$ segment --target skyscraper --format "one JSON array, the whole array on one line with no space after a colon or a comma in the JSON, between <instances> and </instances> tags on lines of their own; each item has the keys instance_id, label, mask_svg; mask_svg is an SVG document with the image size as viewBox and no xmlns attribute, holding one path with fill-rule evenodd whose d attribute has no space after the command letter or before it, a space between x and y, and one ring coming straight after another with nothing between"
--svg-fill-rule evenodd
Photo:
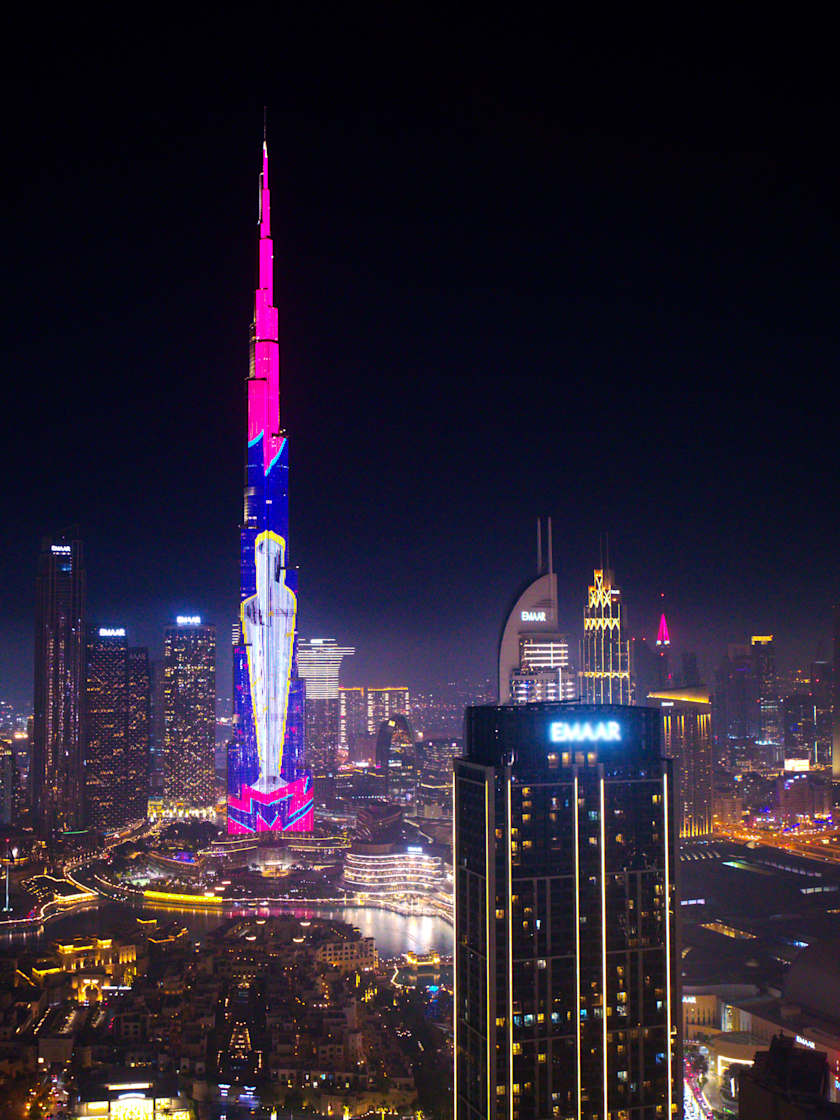
<instances>
[{"instance_id":1,"label":"skyscraper","mask_svg":"<svg viewBox=\"0 0 840 1120\"><path fill-rule=\"evenodd\" d=\"M7 827L13 823L15 817L16 797L18 775L13 747L11 739L0 738L0 826Z\"/></svg>"},{"instance_id":2,"label":"skyscraper","mask_svg":"<svg viewBox=\"0 0 840 1120\"><path fill-rule=\"evenodd\" d=\"M216 801L215 775L216 635L214 625L202 624L200 616L179 616L174 626L167 627L164 634L164 797L169 812L208 810Z\"/></svg>"},{"instance_id":3,"label":"skyscraper","mask_svg":"<svg viewBox=\"0 0 840 1120\"><path fill-rule=\"evenodd\" d=\"M506 619L499 645L499 703L526 703L544 701L573 700L578 698L578 676L570 660L568 637L558 630L558 597L557 576L553 568L552 531L549 517L547 531L547 555L543 557L540 521L537 526L537 577L527 583L518 595Z\"/></svg>"},{"instance_id":4,"label":"skyscraper","mask_svg":"<svg viewBox=\"0 0 840 1120\"><path fill-rule=\"evenodd\" d=\"M376 760L377 770L382 779L383 795L391 800L404 805L413 803L416 797L417 771L417 754L414 733L407 716L396 714L381 724L377 733L376 750Z\"/></svg>"},{"instance_id":5,"label":"skyscraper","mask_svg":"<svg viewBox=\"0 0 840 1120\"><path fill-rule=\"evenodd\" d=\"M585 702L599 704L625 704L632 702L632 693L629 658L629 643L626 638L620 590L614 586L614 574L609 568L595 569L592 583L588 590L588 600L584 610L583 665L583 698Z\"/></svg>"},{"instance_id":6,"label":"skyscraper","mask_svg":"<svg viewBox=\"0 0 840 1120\"><path fill-rule=\"evenodd\" d=\"M76 830L83 827L85 818L83 753L84 727L83 723L86 590L82 543L71 536L62 536L53 541L45 540L39 556L36 583L36 623L34 679L34 733L32 767L33 821L42 836L54 831Z\"/></svg>"},{"instance_id":7,"label":"skyscraper","mask_svg":"<svg viewBox=\"0 0 840 1120\"><path fill-rule=\"evenodd\" d=\"M780 765L783 760L783 735L778 684L776 670L774 635L753 635L751 639L751 646L755 667L755 677L758 689L758 700L759 744L765 748L765 761L771 765Z\"/></svg>"},{"instance_id":8,"label":"skyscraper","mask_svg":"<svg viewBox=\"0 0 840 1120\"><path fill-rule=\"evenodd\" d=\"M367 730L367 724L365 690L361 687L339 687L339 740L340 746L349 749L359 736L366 734Z\"/></svg>"},{"instance_id":9,"label":"skyscraper","mask_svg":"<svg viewBox=\"0 0 840 1120\"><path fill-rule=\"evenodd\" d=\"M297 657L299 675L305 683L305 734L307 767L313 772L334 769L340 736L340 713L339 678L342 659L355 653L353 647L342 647L332 638L300 639Z\"/></svg>"},{"instance_id":10,"label":"skyscraper","mask_svg":"<svg viewBox=\"0 0 840 1120\"><path fill-rule=\"evenodd\" d=\"M755 677L755 665L750 646L730 643L715 676L713 727L718 756L724 764L737 770L749 768L755 761L755 744L758 734L758 716L757 685Z\"/></svg>"},{"instance_id":11,"label":"skyscraper","mask_svg":"<svg viewBox=\"0 0 840 1120\"><path fill-rule=\"evenodd\" d=\"M264 138L260 181L258 273L247 385L247 435L244 507L240 538L240 640L234 651L234 739L228 755L228 831L233 834L311 829L313 817L312 781L304 767L304 686L298 677L296 652L297 571L290 566L288 548L288 495L289 449L280 414L280 372L277 311L273 301L273 244L271 235L267 145Z\"/></svg>"},{"instance_id":12,"label":"skyscraper","mask_svg":"<svg viewBox=\"0 0 840 1120\"><path fill-rule=\"evenodd\" d=\"M454 763L455 956L455 1120L530 1120L540 1118L670 1117L681 1101L682 1075L679 1030L681 1015L672 763L661 755L659 713L649 708L570 704L536 704L467 709L465 756Z\"/></svg>"},{"instance_id":13,"label":"skyscraper","mask_svg":"<svg viewBox=\"0 0 840 1120\"><path fill-rule=\"evenodd\" d=\"M679 837L684 838L702 837L711 833L713 812L711 717L711 699L708 690L700 688L659 690L648 696L647 703L660 708L663 719L663 744L666 755L674 760L677 781L676 788Z\"/></svg>"},{"instance_id":14,"label":"skyscraper","mask_svg":"<svg viewBox=\"0 0 840 1120\"><path fill-rule=\"evenodd\" d=\"M86 665L86 730L85 775L89 825L104 832L115 830L146 818L149 792L150 678L147 649L128 647L124 627L92 629L88 637Z\"/></svg>"},{"instance_id":15,"label":"skyscraper","mask_svg":"<svg viewBox=\"0 0 840 1120\"><path fill-rule=\"evenodd\" d=\"M377 734L382 723L387 721L396 715L410 716L410 697L408 688L404 686L390 686L381 688L367 688L367 730L370 735Z\"/></svg>"}]
</instances>

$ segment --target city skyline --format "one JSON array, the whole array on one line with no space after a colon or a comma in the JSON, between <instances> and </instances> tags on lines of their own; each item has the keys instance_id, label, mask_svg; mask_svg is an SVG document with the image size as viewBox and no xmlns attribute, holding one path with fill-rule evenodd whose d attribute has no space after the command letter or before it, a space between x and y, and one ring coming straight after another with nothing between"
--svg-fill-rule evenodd
<instances>
[{"instance_id":1,"label":"city skyline","mask_svg":"<svg viewBox=\"0 0 840 1120\"><path fill-rule=\"evenodd\" d=\"M697 61L668 108L642 79L637 95L652 111L643 122L619 113L612 134L599 131L603 102L567 108L561 88L513 90L499 76L475 73L475 96L444 66L444 104L399 87L389 111L352 88L336 118L329 82L307 109L290 108L279 84L242 109L198 112L175 99L164 121L134 105L120 111L118 130L107 108L66 130L68 108L55 106L35 130L26 114L13 124L21 158L33 175L10 183L21 239L12 231L7 369L33 364L42 372L36 388L20 377L21 415L37 414L44 441L63 452L61 473L36 462L25 484L4 493L1 574L10 593L0 632L0 692L24 704L29 694L33 568L39 538L78 521L88 561L91 619L120 619L152 650L170 617L193 610L227 630L236 608L237 438L245 417L237 384L252 258L253 163L266 99L274 151L280 323L297 460L291 490L303 635L331 635L358 648L347 683L404 679L415 689L458 674L489 677L505 604L530 570L535 517L553 515L561 625L579 632L581 588L598 562L598 537L610 532L610 560L626 598L629 634L655 635L659 592L665 591L674 646L699 650L709 673L725 645L764 632L776 634L781 664L817 657L837 587L832 565L837 548L830 441L837 387L815 390L838 350L828 275L838 246L828 190L834 166L805 142L820 115L799 113L797 130L731 115L728 94L744 80L732 68L714 76ZM98 484L101 439L120 439L120 498ZM23 462L25 430L8 414L2 447L12 463ZM196 456L204 439L215 448L203 488L194 487ZM102 407L79 413L69 438L65 420L79 392ZM771 107L780 95L756 62L750 75ZM598 466L581 482L592 425L599 433ZM585 54L568 71L572 85L588 68ZM122 355L118 392L110 382L116 352ZM527 128L529 90L541 112ZM614 92L625 76L620 67L606 75ZM428 580L446 556L432 596ZM119 257L110 238L121 228Z\"/></svg>"}]
</instances>

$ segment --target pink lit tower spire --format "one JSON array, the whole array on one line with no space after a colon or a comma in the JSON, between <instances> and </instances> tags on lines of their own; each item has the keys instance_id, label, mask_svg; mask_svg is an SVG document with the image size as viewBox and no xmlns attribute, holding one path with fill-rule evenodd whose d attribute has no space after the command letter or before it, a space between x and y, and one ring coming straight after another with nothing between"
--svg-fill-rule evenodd
<instances>
[{"instance_id":1,"label":"pink lit tower spire","mask_svg":"<svg viewBox=\"0 0 840 1120\"><path fill-rule=\"evenodd\" d=\"M259 188L258 271L248 379L246 472L240 557L241 593L238 639L234 649L234 737L228 760L228 832L238 835L271 831L307 831L312 829L313 804L311 776L303 769L303 682L298 679L296 651L297 572L289 563L288 440L280 422L280 375L278 312L274 304L273 249L270 221L270 197L267 141L264 134Z\"/></svg>"}]
</instances>

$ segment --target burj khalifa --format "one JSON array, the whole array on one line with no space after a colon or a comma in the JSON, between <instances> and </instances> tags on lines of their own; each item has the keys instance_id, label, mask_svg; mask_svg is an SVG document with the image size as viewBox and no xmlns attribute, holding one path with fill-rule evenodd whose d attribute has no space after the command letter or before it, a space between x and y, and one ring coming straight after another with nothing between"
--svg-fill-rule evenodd
<instances>
[{"instance_id":1,"label":"burj khalifa","mask_svg":"<svg viewBox=\"0 0 840 1120\"><path fill-rule=\"evenodd\" d=\"M273 293L273 244L271 234L267 144L264 138L260 179L258 273L247 385L247 440L245 491L240 554L241 594L239 624L234 650L234 736L228 754L228 833L240 835L271 831L310 831L313 820L312 778L303 768L304 742L304 682L298 678L296 658L297 571L289 565L288 536L289 446L280 418L280 369L277 310Z\"/></svg>"}]
</instances>

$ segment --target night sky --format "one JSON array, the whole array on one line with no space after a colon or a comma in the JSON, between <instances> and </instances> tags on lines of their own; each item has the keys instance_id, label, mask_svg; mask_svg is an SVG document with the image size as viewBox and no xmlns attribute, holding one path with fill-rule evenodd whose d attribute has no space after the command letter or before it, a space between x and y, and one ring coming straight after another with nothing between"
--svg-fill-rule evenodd
<instances>
[{"instance_id":1,"label":"night sky","mask_svg":"<svg viewBox=\"0 0 840 1120\"><path fill-rule=\"evenodd\" d=\"M521 584L535 571L535 518L553 515L562 615L575 640L603 532L635 635L654 635L663 591L675 650L696 649L708 671L729 643L756 632L778 634L783 665L829 654L829 609L837 596L838 220L837 96L829 67L809 48L744 39L728 48L680 36L609 46L584 35L555 40L546 28L462 23L275 28L246 54L245 28L209 18L199 42L171 29L121 29L108 44L93 23L54 30L47 52L21 45L26 81L7 104L2 358L4 375L0 652L0 696L30 704L35 561L40 537L79 522L88 553L90 622L121 626L159 657L164 623L176 613L200 613L220 627L220 693L226 693L229 629L236 610L248 338L255 270L257 182L263 104L268 103L273 225L283 368L282 413L291 437L291 555L300 568L300 632L356 645L346 683L407 683L414 688L491 674L504 615Z\"/></svg>"}]
</instances>

